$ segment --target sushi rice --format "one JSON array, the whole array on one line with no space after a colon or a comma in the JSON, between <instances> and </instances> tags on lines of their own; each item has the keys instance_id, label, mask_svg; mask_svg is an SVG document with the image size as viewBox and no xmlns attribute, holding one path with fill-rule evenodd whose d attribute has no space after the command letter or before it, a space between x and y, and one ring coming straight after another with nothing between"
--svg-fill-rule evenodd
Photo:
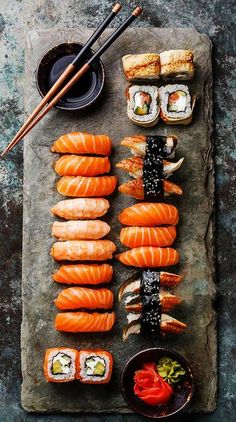
<instances>
[{"instance_id":1,"label":"sushi rice","mask_svg":"<svg viewBox=\"0 0 236 422\"><path fill-rule=\"evenodd\" d=\"M79 356L79 368L80 368L78 376L81 382L96 383L104 383L109 381L111 373L112 367L112 357L109 352L104 353L101 351L97 352L94 350L89 351L80 351ZM96 364L100 364L101 366L105 365L105 372L101 375L97 374L96 376L91 373L94 369ZM94 360L94 364L87 365L86 369L86 363L89 359Z\"/></svg>"},{"instance_id":2,"label":"sushi rice","mask_svg":"<svg viewBox=\"0 0 236 422\"><path fill-rule=\"evenodd\" d=\"M188 87L186 85L178 84L172 84L164 86L163 86L159 88L159 93L161 110L164 115L165 115L167 119L186 119L192 115L191 98ZM168 105L170 94L177 92L177 91L181 91L186 94L186 105L182 100L181 105L181 111L172 111L168 110Z\"/></svg>"}]
</instances>

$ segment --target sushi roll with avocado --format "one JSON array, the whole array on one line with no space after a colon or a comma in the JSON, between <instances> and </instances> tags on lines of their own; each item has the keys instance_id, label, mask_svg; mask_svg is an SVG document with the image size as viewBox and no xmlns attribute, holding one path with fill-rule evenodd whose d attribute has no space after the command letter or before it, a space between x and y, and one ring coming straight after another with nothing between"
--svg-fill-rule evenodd
<instances>
[{"instance_id":1,"label":"sushi roll with avocado","mask_svg":"<svg viewBox=\"0 0 236 422\"><path fill-rule=\"evenodd\" d=\"M165 51L160 54L160 58L161 70L160 74L163 79L188 80L190 80L194 77L195 67L193 61L193 52L190 50L168 50L170 51Z\"/></svg>"},{"instance_id":2,"label":"sushi roll with avocado","mask_svg":"<svg viewBox=\"0 0 236 422\"><path fill-rule=\"evenodd\" d=\"M161 108L160 115L164 122L168 124L189 124L192 120L192 114L195 104L195 96L192 100L187 86L180 84L174 84L172 85L167 85L160 88L159 87L160 106Z\"/></svg>"},{"instance_id":3,"label":"sushi roll with avocado","mask_svg":"<svg viewBox=\"0 0 236 422\"><path fill-rule=\"evenodd\" d=\"M158 123L160 110L158 103L158 89L156 86L146 85L132 85L127 88L126 92L127 100L127 112L128 116L132 123L142 126L147 127L151 127Z\"/></svg>"},{"instance_id":4,"label":"sushi roll with avocado","mask_svg":"<svg viewBox=\"0 0 236 422\"><path fill-rule=\"evenodd\" d=\"M108 383L111 377L113 366L113 359L112 354L108 352L103 350L83 350L79 352L79 369L77 374L77 378L83 383L94 384L101 384Z\"/></svg>"},{"instance_id":5,"label":"sushi roll with avocado","mask_svg":"<svg viewBox=\"0 0 236 422\"><path fill-rule=\"evenodd\" d=\"M51 348L47 349L45 353L44 364L44 373L45 377L48 382L52 382L59 383L72 381L76 379L76 374L79 360L79 353L76 349L65 348L59 347L61 348Z\"/></svg>"}]
</instances>

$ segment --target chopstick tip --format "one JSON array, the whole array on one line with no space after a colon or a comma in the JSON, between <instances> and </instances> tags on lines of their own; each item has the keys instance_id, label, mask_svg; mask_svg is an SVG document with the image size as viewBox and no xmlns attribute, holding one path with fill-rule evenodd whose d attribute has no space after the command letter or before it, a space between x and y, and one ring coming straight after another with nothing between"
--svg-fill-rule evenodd
<instances>
[{"instance_id":1,"label":"chopstick tip","mask_svg":"<svg viewBox=\"0 0 236 422\"><path fill-rule=\"evenodd\" d=\"M143 10L142 7L138 6L137 6L132 13L135 17L137 17L141 14Z\"/></svg>"},{"instance_id":2,"label":"chopstick tip","mask_svg":"<svg viewBox=\"0 0 236 422\"><path fill-rule=\"evenodd\" d=\"M115 13L117 13L121 10L122 6L120 3L117 3L113 6L112 11Z\"/></svg>"}]
</instances>

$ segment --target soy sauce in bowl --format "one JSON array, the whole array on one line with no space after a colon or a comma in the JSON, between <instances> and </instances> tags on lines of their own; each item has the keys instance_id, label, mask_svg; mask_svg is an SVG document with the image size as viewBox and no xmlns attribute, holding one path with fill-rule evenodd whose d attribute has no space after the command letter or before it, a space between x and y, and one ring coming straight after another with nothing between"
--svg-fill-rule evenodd
<instances>
[{"instance_id":1,"label":"soy sauce in bowl","mask_svg":"<svg viewBox=\"0 0 236 422\"><path fill-rule=\"evenodd\" d=\"M75 84L57 104L56 107L65 110L78 110L83 109L94 103L101 93L104 85L105 76L104 67L102 62L100 59L94 62L88 72L81 77ZM63 72L67 66L71 63L83 46L82 44L74 43L65 43L54 47L45 54L40 61L36 73L36 82L39 93L43 98ZM88 50L69 77L62 86L64 86L68 80L72 78L86 60L92 56L93 52L92 50Z\"/></svg>"}]
</instances>

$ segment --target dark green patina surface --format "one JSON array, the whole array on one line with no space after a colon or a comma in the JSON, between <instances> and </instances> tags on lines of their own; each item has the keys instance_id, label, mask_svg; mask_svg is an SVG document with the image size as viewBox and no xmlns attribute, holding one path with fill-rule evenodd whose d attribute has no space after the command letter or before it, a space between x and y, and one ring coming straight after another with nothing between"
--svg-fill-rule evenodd
<instances>
[{"instance_id":1,"label":"dark green patina surface","mask_svg":"<svg viewBox=\"0 0 236 422\"><path fill-rule=\"evenodd\" d=\"M211 421L234 420L233 412L236 381L233 368L236 356L235 339L235 264L234 260L236 215L235 214L235 143L233 131L235 115L233 97L234 48L233 35L235 28L233 9L233 0L225 2L216 0L208 3L204 1L151 1L144 1L145 12L142 18L136 25L149 26L194 26L199 32L206 33L211 37L214 47L214 60L215 86L214 95L215 117L215 149L216 179L217 221L217 263L218 297L216 307L218 311L219 339L219 395L218 408L214 414L190 416L193 421ZM1 243L1 266L0 271L1 307L1 383L0 387L1 399L0 421L23 421L27 420L64 421L80 420L97 421L101 419L97 417L53 416L27 416L20 406L20 349L21 269L22 185L22 149L18 146L5 161L0 161L1 201ZM1 131L0 144L2 149L19 126L23 117L23 102L22 89L24 73L24 63L23 52L25 37L29 29L75 27L79 24L95 26L109 9L112 1L58 1L41 0L33 1L0 0L0 44L1 56L0 91L0 111ZM102 420L129 421L142 420L136 416L102 417ZM132 7L137 3L130 1L129 6ZM124 5L124 11L128 12L128 7ZM184 415L179 419L184 421ZM117 24L121 19L119 15Z\"/></svg>"}]
</instances>

